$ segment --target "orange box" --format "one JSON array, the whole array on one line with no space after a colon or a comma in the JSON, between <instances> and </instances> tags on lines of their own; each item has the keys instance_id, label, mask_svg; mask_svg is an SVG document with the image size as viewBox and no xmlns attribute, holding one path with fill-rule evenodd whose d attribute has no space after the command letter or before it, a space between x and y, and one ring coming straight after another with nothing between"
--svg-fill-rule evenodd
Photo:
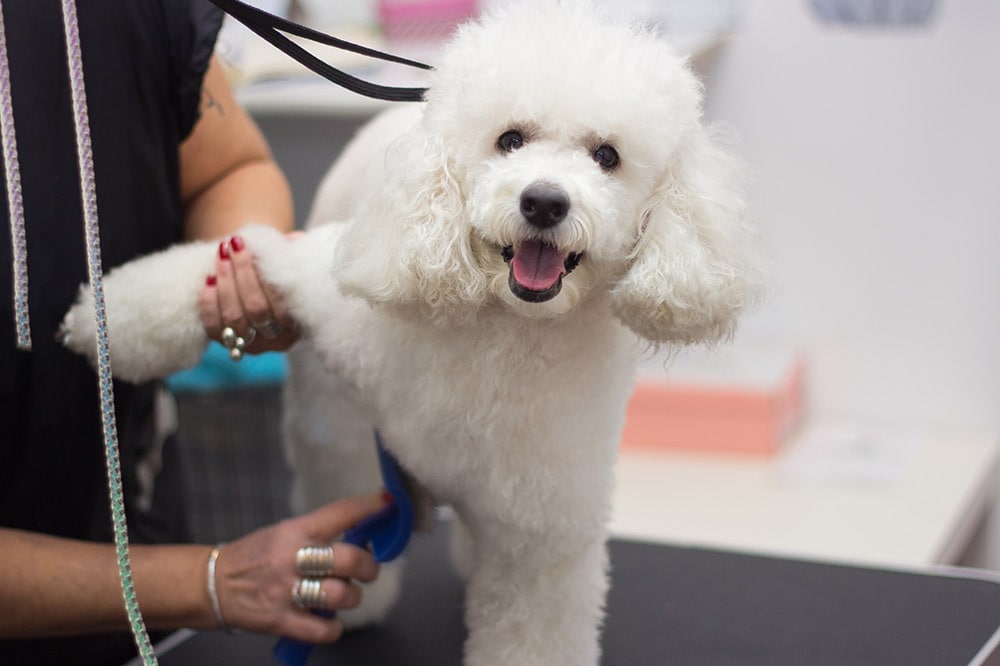
<instances>
[{"instance_id":1,"label":"orange box","mask_svg":"<svg viewBox=\"0 0 1000 666\"><path fill-rule=\"evenodd\" d=\"M642 365L628 406L621 447L628 449L657 449L767 454L776 452L797 424L803 419L805 408L805 363L795 354L782 350L719 350L674 359L654 358Z\"/></svg>"}]
</instances>

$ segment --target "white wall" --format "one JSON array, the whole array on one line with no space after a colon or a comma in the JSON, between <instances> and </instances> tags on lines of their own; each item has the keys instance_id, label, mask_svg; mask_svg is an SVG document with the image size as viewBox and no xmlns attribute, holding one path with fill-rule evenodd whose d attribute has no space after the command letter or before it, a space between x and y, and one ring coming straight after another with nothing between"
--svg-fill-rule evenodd
<instances>
[{"instance_id":1,"label":"white wall","mask_svg":"<svg viewBox=\"0 0 1000 666\"><path fill-rule=\"evenodd\" d=\"M778 267L781 291L745 327L748 334L772 335L800 345L809 355L813 414L983 426L1000 430L1000 4L991 0L939 0L935 21L926 29L859 31L819 24L806 0L761 0L745 3L742 29L705 63L708 117L732 125L757 176L754 186L760 217Z\"/></svg>"},{"instance_id":2,"label":"white wall","mask_svg":"<svg viewBox=\"0 0 1000 666\"><path fill-rule=\"evenodd\" d=\"M785 339L805 350L810 367L811 413L820 418L856 418L986 428L1000 436L1000 4L992 0L939 0L935 22L925 29L878 32L829 27L814 19L807 0L761 0L746 3L742 29L704 64L708 118L732 124L757 175L755 186L759 213L779 272L780 291L747 325L744 333ZM1000 509L997 505L965 563L1000 570Z\"/></svg>"}]
</instances>

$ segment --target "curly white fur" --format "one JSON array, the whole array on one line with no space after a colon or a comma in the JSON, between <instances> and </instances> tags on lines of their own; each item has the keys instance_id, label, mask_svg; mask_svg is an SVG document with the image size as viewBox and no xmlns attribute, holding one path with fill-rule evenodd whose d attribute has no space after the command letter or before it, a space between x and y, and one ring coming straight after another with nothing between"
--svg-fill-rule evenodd
<instances>
[{"instance_id":1,"label":"curly white fur","mask_svg":"<svg viewBox=\"0 0 1000 666\"><path fill-rule=\"evenodd\" d=\"M738 316L754 300L757 263L734 159L716 146L700 120L701 85L661 38L644 28L598 14L588 3L539 1L507 6L461 29L442 56L424 105L395 109L376 119L350 144L321 187L307 233L291 240L259 227L244 230L265 278L282 289L309 340L291 353L284 432L297 473L296 504L302 509L375 484L370 428L375 423L402 464L437 501L452 505L469 531L466 665L596 665L607 578L606 533L614 458L637 357L644 344L716 342L731 336ZM183 246L112 272L107 278L113 368L131 380L162 374L192 362L206 341L196 324L197 280L212 269L212 246ZM538 184L564 196L569 208L556 225L531 225L522 209L524 192ZM542 267L545 294L526 288L524 247L567 260L559 279ZM87 290L64 322L69 346L86 354L93 335L86 325ZM390 600L367 595L364 619L380 617ZM613 147L621 163L604 169L595 157L602 146ZM497 141L513 129L524 141L507 151Z\"/></svg>"}]
</instances>

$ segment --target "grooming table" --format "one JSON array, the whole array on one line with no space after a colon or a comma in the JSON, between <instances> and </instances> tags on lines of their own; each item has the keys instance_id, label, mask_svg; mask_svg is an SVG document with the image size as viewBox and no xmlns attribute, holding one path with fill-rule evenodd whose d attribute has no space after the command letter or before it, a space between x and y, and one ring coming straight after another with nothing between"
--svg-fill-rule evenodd
<instances>
[{"instance_id":1,"label":"grooming table","mask_svg":"<svg viewBox=\"0 0 1000 666\"><path fill-rule=\"evenodd\" d=\"M612 584L603 639L603 666L847 666L1000 666L1000 578L973 571L947 570L920 572L860 568L703 549L615 540L611 542ZM384 625L349 634L336 644L316 648L309 662L311 666L459 666L464 636L462 617L463 589L447 563L446 522L429 535L417 535L410 544L404 594ZM162 666L274 664L270 653L276 639L258 635L181 631L160 644Z\"/></svg>"}]
</instances>

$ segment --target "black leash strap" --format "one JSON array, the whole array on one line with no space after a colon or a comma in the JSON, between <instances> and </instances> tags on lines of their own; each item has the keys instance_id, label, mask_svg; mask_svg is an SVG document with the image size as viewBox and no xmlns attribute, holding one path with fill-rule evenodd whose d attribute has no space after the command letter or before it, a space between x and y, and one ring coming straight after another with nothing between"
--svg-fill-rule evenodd
<instances>
[{"instance_id":1,"label":"black leash strap","mask_svg":"<svg viewBox=\"0 0 1000 666\"><path fill-rule=\"evenodd\" d=\"M209 0L215 5L227 13L263 39L313 71L334 83L351 91L368 97L389 101L422 101L426 88L413 88L386 86L369 82L346 73L322 61L281 33L286 33L362 55L426 70L433 69L428 65L345 41L268 13L238 0Z\"/></svg>"}]
</instances>

